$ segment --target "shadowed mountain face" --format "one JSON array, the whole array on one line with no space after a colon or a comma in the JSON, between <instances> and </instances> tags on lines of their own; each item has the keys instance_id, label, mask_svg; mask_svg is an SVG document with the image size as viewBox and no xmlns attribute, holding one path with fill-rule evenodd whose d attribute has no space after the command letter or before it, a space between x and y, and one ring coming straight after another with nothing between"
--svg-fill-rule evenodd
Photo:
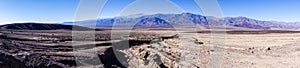
<instances>
[{"instance_id":1,"label":"shadowed mountain face","mask_svg":"<svg viewBox=\"0 0 300 68\"><path fill-rule=\"evenodd\" d=\"M3 29L7 29L22 30L73 30L73 28L79 29L82 30L89 30L90 28L83 27L79 26L66 25L58 24L50 24L34 23L15 23L17 24L13 24L1 25L0 28Z\"/></svg>"},{"instance_id":2,"label":"shadowed mountain face","mask_svg":"<svg viewBox=\"0 0 300 68\"><path fill-rule=\"evenodd\" d=\"M141 16L137 17L138 16L119 17L106 19L90 20L74 22L66 22L62 24L73 24L81 26L97 28L110 28L114 26L117 27L122 27L122 25L129 25L127 24L135 25L134 28L161 28L157 26L161 26L163 28L170 28L168 27L164 27L169 24L174 26L174 25L178 26L182 25L191 24L197 25L204 26L207 28L210 28L206 26L212 25L217 25L226 24L227 27L248 28L246 29L292 29L292 30L300 28L300 23L295 22L295 23L278 22L272 21L262 21L248 18L244 17L233 17L217 18L208 16L204 16L190 13L184 13L180 14L163 14L145 15ZM96 23L96 26L92 25L88 25L94 23ZM146 25L146 23L154 23L150 25Z\"/></svg>"},{"instance_id":3,"label":"shadowed mountain face","mask_svg":"<svg viewBox=\"0 0 300 68\"><path fill-rule=\"evenodd\" d=\"M237 27L251 28L254 29L271 29L271 27L269 26L263 26L263 23L260 21L252 19L249 19L245 17L239 17L235 18L224 18L224 21L227 25Z\"/></svg>"},{"instance_id":4,"label":"shadowed mountain face","mask_svg":"<svg viewBox=\"0 0 300 68\"><path fill-rule=\"evenodd\" d=\"M136 24L132 27L137 28L158 28L162 27L167 28L172 28L172 25L164 20L156 17L148 17L150 18L145 18L140 20L139 23Z\"/></svg>"}]
</instances>

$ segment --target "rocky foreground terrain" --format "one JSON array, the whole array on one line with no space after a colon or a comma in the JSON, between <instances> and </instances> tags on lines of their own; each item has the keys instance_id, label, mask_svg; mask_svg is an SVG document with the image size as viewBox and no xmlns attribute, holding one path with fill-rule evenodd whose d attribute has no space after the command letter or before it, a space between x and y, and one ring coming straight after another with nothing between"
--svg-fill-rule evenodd
<instances>
[{"instance_id":1,"label":"rocky foreground terrain","mask_svg":"<svg viewBox=\"0 0 300 68\"><path fill-rule=\"evenodd\" d=\"M96 67L115 68L119 67L123 68L200 68L214 67L229 68L287 68L296 68L300 67L300 56L300 45L299 47L300 36L299 32L287 31L289 32L281 31L228 31L226 35L215 38L209 31L190 32L186 31L160 30L132 30L128 36L124 35L127 30L119 30L111 36L111 32L113 31L107 30L92 32L94 31L75 31L75 32L64 30L0 30L0 68L42 68L46 67L51 68L75 68L73 67L84 68ZM90 39L89 37L93 37L95 39ZM75 38L71 36L75 34ZM223 42L217 42L219 41L225 41Z\"/></svg>"},{"instance_id":2,"label":"rocky foreground terrain","mask_svg":"<svg viewBox=\"0 0 300 68\"><path fill-rule=\"evenodd\" d=\"M122 43L127 42L129 47L133 46L137 46L142 44L146 44L150 43L152 39L158 39L164 37L170 37L167 35L163 35L164 33L140 32L131 32L129 36L119 37L115 37L111 38L111 31L99 31L95 32L91 31L77 31L72 34L72 31L58 30L43 30L45 31L37 30L1 30L0 37L0 67L9 68L32 67L36 68L45 67L56 68L85 67L104 67L108 68L113 67L126 67L118 62L113 50L112 46L113 44L118 46ZM116 36L121 36L122 32L118 32L120 33L115 33ZM89 39L92 35L95 39ZM77 34L76 38L71 36ZM125 55L122 56L125 57Z\"/></svg>"}]
</instances>

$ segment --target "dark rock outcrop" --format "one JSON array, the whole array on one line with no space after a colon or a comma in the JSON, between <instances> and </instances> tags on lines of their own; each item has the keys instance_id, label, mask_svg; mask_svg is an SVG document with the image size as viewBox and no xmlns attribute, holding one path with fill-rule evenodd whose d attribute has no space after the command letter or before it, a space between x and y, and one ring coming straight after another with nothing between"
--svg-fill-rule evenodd
<instances>
[{"instance_id":1,"label":"dark rock outcrop","mask_svg":"<svg viewBox=\"0 0 300 68\"><path fill-rule=\"evenodd\" d=\"M79 26L75 26L74 24L74 26L70 25L56 24L50 24L34 23L14 23L16 24L11 24L1 25L0 28L2 29L6 29L21 30L73 30L73 28L76 28L78 30L92 30L89 28Z\"/></svg>"}]
</instances>

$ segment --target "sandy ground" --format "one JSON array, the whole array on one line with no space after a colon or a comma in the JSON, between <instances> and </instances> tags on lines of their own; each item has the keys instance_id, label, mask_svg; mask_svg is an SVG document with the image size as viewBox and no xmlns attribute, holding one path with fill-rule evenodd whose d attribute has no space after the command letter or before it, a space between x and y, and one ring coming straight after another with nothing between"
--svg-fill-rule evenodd
<instances>
[{"instance_id":1,"label":"sandy ground","mask_svg":"<svg viewBox=\"0 0 300 68\"><path fill-rule=\"evenodd\" d=\"M225 37L224 41L226 41L226 46L230 46L247 47L266 47L277 46L281 46L289 44L296 43L300 42L300 34L280 34L276 33L278 34L242 34L244 35L238 34L226 34ZM202 40L203 42L210 43L212 39L212 35L210 34L198 34L198 38Z\"/></svg>"},{"instance_id":2,"label":"sandy ground","mask_svg":"<svg viewBox=\"0 0 300 68\"><path fill-rule=\"evenodd\" d=\"M220 47L225 49L219 51L226 51L224 52L220 52L221 55L223 59L218 59L222 61L218 61L220 62L223 61L221 67L224 68L299 68L300 66L300 48L299 44L300 38L300 34L298 33L283 34L283 33L273 33L269 34L227 34L223 40L225 40L225 46L220 46ZM212 38L211 34L198 34L198 38L205 43L203 46L212 46L211 41L212 43ZM211 54L209 58L221 58L219 57L211 57ZM213 67L215 66L211 66L207 66L204 67ZM215 56L217 55L212 55Z\"/></svg>"}]
</instances>

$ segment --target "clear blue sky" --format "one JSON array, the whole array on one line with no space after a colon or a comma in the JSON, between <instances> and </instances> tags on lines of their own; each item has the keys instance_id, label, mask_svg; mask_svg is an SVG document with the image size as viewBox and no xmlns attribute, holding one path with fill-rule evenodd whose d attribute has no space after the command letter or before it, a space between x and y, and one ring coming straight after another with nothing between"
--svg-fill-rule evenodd
<instances>
[{"instance_id":1,"label":"clear blue sky","mask_svg":"<svg viewBox=\"0 0 300 68\"><path fill-rule=\"evenodd\" d=\"M73 21L74 19L75 13L80 1L78 0L0 0L0 24L3 24L19 22L54 22ZM234 17L241 16L262 20L266 20L281 21L292 22L299 21L300 23L300 0L218 0L218 2L222 10L224 16L227 17ZM117 15L126 7L130 4L136 0L109 0L107 4L105 5L104 9L100 18L104 18L113 17ZM197 14L201 14L201 11L193 0L170 0L184 10L185 12L189 12ZM164 5L160 5L158 6L162 6Z\"/></svg>"}]
</instances>

